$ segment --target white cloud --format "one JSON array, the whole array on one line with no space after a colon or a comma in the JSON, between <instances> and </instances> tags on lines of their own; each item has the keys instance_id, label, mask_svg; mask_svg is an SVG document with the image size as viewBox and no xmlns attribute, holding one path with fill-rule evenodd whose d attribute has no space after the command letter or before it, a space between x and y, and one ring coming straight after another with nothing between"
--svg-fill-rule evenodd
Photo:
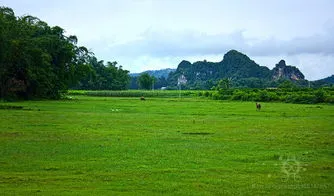
<instances>
[{"instance_id":1,"label":"white cloud","mask_svg":"<svg viewBox=\"0 0 334 196\"><path fill-rule=\"evenodd\" d=\"M221 54L221 53L231 49L235 49L243 51L251 55L264 56L288 54L286 55L307 54L323 54L334 55L334 32L326 32L322 34L313 35L308 37L296 37L289 40L279 40L274 38L264 39L264 40L253 38L247 38L243 35L243 31L238 31L228 34L218 34L210 35L206 33L201 33L189 31L175 32L168 31L160 32L149 30L142 33L138 39L124 43L119 44L109 45L110 54L133 57L145 55L155 57L177 56L196 55L204 55Z\"/></svg>"},{"instance_id":2,"label":"white cloud","mask_svg":"<svg viewBox=\"0 0 334 196\"><path fill-rule=\"evenodd\" d=\"M146 69L157 69L169 67L176 67L179 62L184 59L194 62L205 59L211 61L221 61L224 54L231 49L235 49L244 53L261 65L267 66L271 68L281 59L285 59L290 64L298 67L305 75L307 79L318 79L329 75L334 72L334 34L328 31L322 34L313 35L309 37L297 37L290 40L279 40L272 38L261 40L254 38L246 38L243 31L239 31L228 34L218 34L212 35L188 31L178 32L159 32L148 30L141 34L139 38L129 42L113 44L105 48L106 55L117 57L126 64L124 66L134 72L142 71Z\"/></svg>"}]
</instances>

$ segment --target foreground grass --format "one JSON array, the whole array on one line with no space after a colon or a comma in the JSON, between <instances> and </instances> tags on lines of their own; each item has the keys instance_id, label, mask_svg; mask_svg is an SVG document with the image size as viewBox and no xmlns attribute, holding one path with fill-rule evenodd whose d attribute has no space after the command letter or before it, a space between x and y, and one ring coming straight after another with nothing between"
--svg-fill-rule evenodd
<instances>
[{"instance_id":1,"label":"foreground grass","mask_svg":"<svg viewBox=\"0 0 334 196\"><path fill-rule=\"evenodd\" d=\"M263 110L259 112L255 111L255 104L250 102L222 102L196 98L170 99L151 98L146 101L140 101L136 98L112 98L79 96L76 100L58 101L38 101L0 104L24 107L3 107L0 111L0 194L83 195L100 194L125 195L220 195L225 194L306 195L330 195L334 190L334 138L333 134L334 120L334 107L327 105L303 105L276 103L262 103Z\"/></svg>"}]
</instances>

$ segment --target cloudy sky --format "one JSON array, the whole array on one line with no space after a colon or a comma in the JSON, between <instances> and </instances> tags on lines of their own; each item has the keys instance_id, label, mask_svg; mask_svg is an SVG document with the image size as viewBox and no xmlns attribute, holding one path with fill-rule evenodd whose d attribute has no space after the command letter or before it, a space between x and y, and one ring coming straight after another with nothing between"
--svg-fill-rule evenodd
<instances>
[{"instance_id":1,"label":"cloudy sky","mask_svg":"<svg viewBox=\"0 0 334 196\"><path fill-rule=\"evenodd\" d=\"M53 26L57 25L65 29L67 34L76 35L80 44L92 50L98 58L107 61L116 61L126 69L132 72L138 72L150 69L176 68L179 62L184 59L193 62L203 60L218 62L222 60L225 53L231 49L235 49L246 54L261 65L273 68L281 59L285 59L287 64L297 66L309 80L319 79L334 74L334 0L328 0L189 0L59 0L55 1L43 0L1 0L0 5L11 7L18 16L30 14L37 17Z\"/></svg>"}]
</instances>

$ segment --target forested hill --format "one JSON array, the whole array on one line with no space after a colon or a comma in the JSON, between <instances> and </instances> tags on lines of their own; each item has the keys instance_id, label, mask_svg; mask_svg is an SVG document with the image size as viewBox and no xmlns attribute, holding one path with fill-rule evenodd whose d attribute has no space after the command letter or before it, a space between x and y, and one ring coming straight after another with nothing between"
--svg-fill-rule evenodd
<instances>
[{"instance_id":1,"label":"forested hill","mask_svg":"<svg viewBox=\"0 0 334 196\"><path fill-rule=\"evenodd\" d=\"M143 73L148 73L150 75L155 77L156 78L163 78L161 77L167 78L169 74L170 73L175 71L177 69L166 68L168 69L154 70L150 70L139 73L130 73L129 75L132 77L137 77Z\"/></svg>"},{"instance_id":2,"label":"forested hill","mask_svg":"<svg viewBox=\"0 0 334 196\"><path fill-rule=\"evenodd\" d=\"M320 80L318 81L322 81L326 83L334 84L334 75L333 75L331 76L330 76L326 78Z\"/></svg>"},{"instance_id":3,"label":"forested hill","mask_svg":"<svg viewBox=\"0 0 334 196\"><path fill-rule=\"evenodd\" d=\"M327 77L323 79L317 80L312 82L315 87L324 86L329 86L334 84L334 75Z\"/></svg>"},{"instance_id":4,"label":"forested hill","mask_svg":"<svg viewBox=\"0 0 334 196\"><path fill-rule=\"evenodd\" d=\"M300 81L304 80L304 75L295 67L286 65L284 60L280 61L272 71L267 67L259 65L247 56L235 50L231 50L225 54L223 60L219 62L198 61L192 64L190 62L183 60L178 66L175 72L169 74L168 81L171 86L177 85L179 78L183 75L187 82L184 85L189 88L200 89L209 89L221 79L229 79L235 86L244 87L256 87L277 86L279 80L283 80Z\"/></svg>"}]
</instances>

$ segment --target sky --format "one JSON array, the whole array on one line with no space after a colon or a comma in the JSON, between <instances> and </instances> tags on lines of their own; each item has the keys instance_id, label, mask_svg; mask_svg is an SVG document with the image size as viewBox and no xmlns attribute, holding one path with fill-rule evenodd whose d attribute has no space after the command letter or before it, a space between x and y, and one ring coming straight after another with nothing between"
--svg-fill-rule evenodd
<instances>
[{"instance_id":1,"label":"sky","mask_svg":"<svg viewBox=\"0 0 334 196\"><path fill-rule=\"evenodd\" d=\"M183 60L194 62L204 60L218 62L222 60L225 53L232 49L238 50L248 56L260 65L272 68L283 58L288 64L299 68L308 80L320 79L334 74L334 4L334 0L208 0L96 0L92 1L84 0L1 0L0 5L12 8L17 16L30 15L35 16L53 26L63 27L68 35L76 35L79 40L78 44L89 48L98 59L106 61L116 61L126 69L133 73L149 70L155 70L165 68L175 68Z\"/></svg>"}]
</instances>

